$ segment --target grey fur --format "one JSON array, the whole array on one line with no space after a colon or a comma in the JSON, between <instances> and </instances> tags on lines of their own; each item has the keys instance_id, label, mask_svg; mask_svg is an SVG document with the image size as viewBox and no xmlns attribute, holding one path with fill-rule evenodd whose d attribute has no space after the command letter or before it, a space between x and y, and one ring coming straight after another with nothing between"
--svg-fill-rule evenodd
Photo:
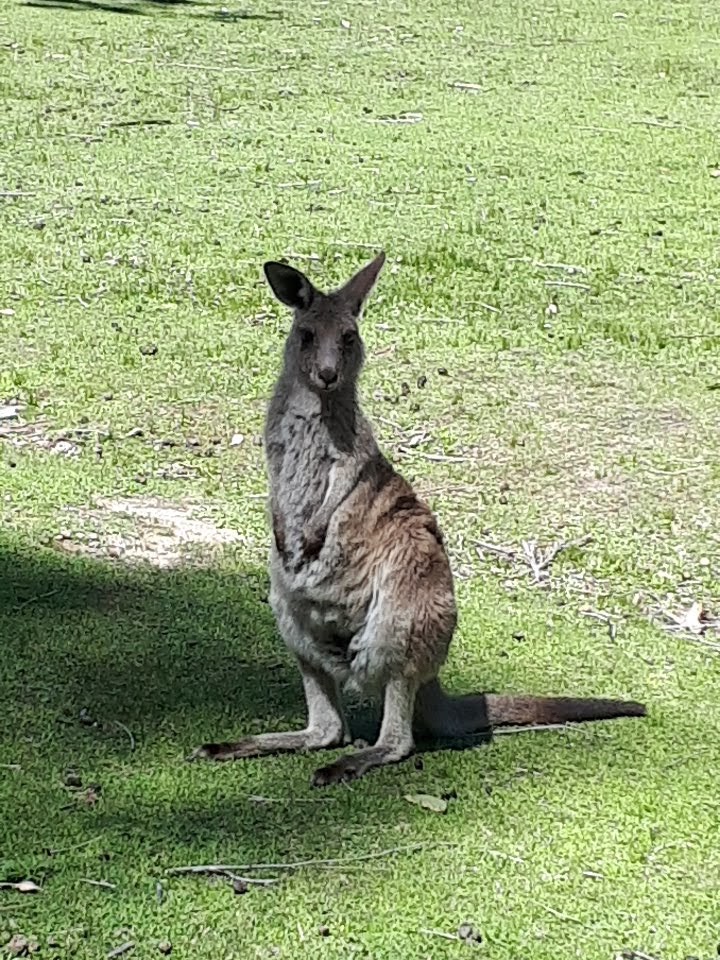
<instances>
[{"instance_id":1,"label":"grey fur","mask_svg":"<svg viewBox=\"0 0 720 960\"><path fill-rule=\"evenodd\" d=\"M357 385L364 358L357 320L383 266L382 253L341 288L326 295L317 290L308 278L287 264L267 263L263 269L277 298L294 310L293 323L285 345L283 366L267 411L265 442L273 535L270 559L270 602L283 640L295 656L302 676L309 718L304 730L248 737L235 743L203 745L192 756L227 760L284 751L325 749L349 742L339 694L340 686L384 694L384 714L378 742L316 771L314 784L323 785L360 776L373 767L402 760L414 750L413 723L436 736L483 732L494 723L552 722L558 699L485 695L449 698L436 677L445 660L457 620L452 576L441 533L431 512L383 456L357 401ZM563 719L597 719L645 712L641 704L565 699L559 709Z\"/></svg>"}]
</instances>

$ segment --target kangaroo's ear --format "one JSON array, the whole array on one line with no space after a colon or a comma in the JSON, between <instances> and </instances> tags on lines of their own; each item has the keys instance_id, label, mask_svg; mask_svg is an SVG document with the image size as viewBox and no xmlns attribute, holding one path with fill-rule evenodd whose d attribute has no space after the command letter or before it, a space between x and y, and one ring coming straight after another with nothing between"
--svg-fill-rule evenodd
<instances>
[{"instance_id":1,"label":"kangaroo's ear","mask_svg":"<svg viewBox=\"0 0 720 960\"><path fill-rule=\"evenodd\" d=\"M304 310L308 309L313 300L315 293L315 289L311 282L303 273L287 264L271 261L262 265L268 283L277 299L287 306L295 309Z\"/></svg>"},{"instance_id":2,"label":"kangaroo's ear","mask_svg":"<svg viewBox=\"0 0 720 960\"><path fill-rule=\"evenodd\" d=\"M355 315L359 316L364 304L372 290L378 278L386 258L382 251L374 260L367 264L342 287L339 292Z\"/></svg>"}]
</instances>

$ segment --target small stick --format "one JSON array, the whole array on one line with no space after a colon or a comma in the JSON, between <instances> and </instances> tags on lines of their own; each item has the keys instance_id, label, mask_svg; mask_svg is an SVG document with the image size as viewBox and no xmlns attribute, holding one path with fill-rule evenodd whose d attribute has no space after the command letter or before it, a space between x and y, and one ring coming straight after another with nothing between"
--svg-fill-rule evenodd
<instances>
[{"instance_id":1,"label":"small stick","mask_svg":"<svg viewBox=\"0 0 720 960\"><path fill-rule=\"evenodd\" d=\"M569 731L574 728L569 724L560 723L554 724L543 724L523 726L519 725L515 726L498 728L493 730L493 736L502 735L508 735L527 732L529 733L551 731Z\"/></svg>"},{"instance_id":2,"label":"small stick","mask_svg":"<svg viewBox=\"0 0 720 960\"><path fill-rule=\"evenodd\" d=\"M559 919L575 923L582 926L586 926L580 919L556 910L548 905L540 904L540 906L548 912Z\"/></svg>"},{"instance_id":3,"label":"small stick","mask_svg":"<svg viewBox=\"0 0 720 960\"><path fill-rule=\"evenodd\" d=\"M424 933L426 937L440 937L444 940L458 940L461 938L455 933L447 933L443 930L430 930L424 927L419 933Z\"/></svg>"},{"instance_id":4,"label":"small stick","mask_svg":"<svg viewBox=\"0 0 720 960\"><path fill-rule=\"evenodd\" d=\"M536 554L536 546L535 541L523 541L522 544L525 559L530 568L536 582L540 582L543 578L543 571L546 564L542 563L542 558L538 558Z\"/></svg>"},{"instance_id":5,"label":"small stick","mask_svg":"<svg viewBox=\"0 0 720 960\"><path fill-rule=\"evenodd\" d=\"M30 597L21 602L17 605L16 610L19 610L33 603L50 597L58 593L58 589L56 588L42 594Z\"/></svg>"},{"instance_id":6,"label":"small stick","mask_svg":"<svg viewBox=\"0 0 720 960\"><path fill-rule=\"evenodd\" d=\"M133 950L135 947L135 941L129 941L111 950L106 954L107 960L114 960Z\"/></svg>"},{"instance_id":7,"label":"small stick","mask_svg":"<svg viewBox=\"0 0 720 960\"><path fill-rule=\"evenodd\" d=\"M517 555L515 551L508 549L483 541L477 541L475 546L479 549L511 561L515 561L517 559Z\"/></svg>"},{"instance_id":8,"label":"small stick","mask_svg":"<svg viewBox=\"0 0 720 960\"><path fill-rule=\"evenodd\" d=\"M610 621L610 616L607 614L602 612L591 610L580 610L581 615L591 618L599 620L601 622L606 623Z\"/></svg>"},{"instance_id":9,"label":"small stick","mask_svg":"<svg viewBox=\"0 0 720 960\"><path fill-rule=\"evenodd\" d=\"M270 879L250 878L242 877L233 872L233 870L222 865L215 866L211 865L194 867L178 870L174 870L168 871L175 873L215 875L224 876L231 880L250 885L268 886L279 882L277 878Z\"/></svg>"},{"instance_id":10,"label":"small stick","mask_svg":"<svg viewBox=\"0 0 720 960\"><path fill-rule=\"evenodd\" d=\"M453 82L448 85L452 88L465 91L474 92L481 92L485 89L480 84L465 82Z\"/></svg>"},{"instance_id":11,"label":"small stick","mask_svg":"<svg viewBox=\"0 0 720 960\"><path fill-rule=\"evenodd\" d=\"M620 129L608 127L589 125L579 125L577 129L591 132L608 133L617 135L623 132Z\"/></svg>"},{"instance_id":12,"label":"small stick","mask_svg":"<svg viewBox=\"0 0 720 960\"><path fill-rule=\"evenodd\" d=\"M525 862L522 858L517 856L508 854L503 851L495 850L487 850L486 852L490 855L504 859L506 859L514 863L520 864L524 864Z\"/></svg>"},{"instance_id":13,"label":"small stick","mask_svg":"<svg viewBox=\"0 0 720 960\"><path fill-rule=\"evenodd\" d=\"M0 769L5 769L13 771L19 771L22 769L20 764L10 763L0 763Z\"/></svg>"},{"instance_id":14,"label":"small stick","mask_svg":"<svg viewBox=\"0 0 720 960\"><path fill-rule=\"evenodd\" d=\"M397 431L404 434L406 433L406 430L399 424L391 420L384 417L376 417L375 419L379 422L385 425L393 427Z\"/></svg>"},{"instance_id":15,"label":"small stick","mask_svg":"<svg viewBox=\"0 0 720 960\"><path fill-rule=\"evenodd\" d=\"M425 453L415 448L409 448L402 445L398 445L398 451L407 455L415 455L432 462L455 463L463 463L470 462L472 458L453 456Z\"/></svg>"},{"instance_id":16,"label":"small stick","mask_svg":"<svg viewBox=\"0 0 720 960\"><path fill-rule=\"evenodd\" d=\"M585 273L587 272L585 268L576 265L563 263L556 263L535 261L533 264L537 269L549 269L560 270L572 273Z\"/></svg>"},{"instance_id":17,"label":"small stick","mask_svg":"<svg viewBox=\"0 0 720 960\"><path fill-rule=\"evenodd\" d=\"M704 464L676 470L667 470L646 465L644 468L647 472L658 475L669 476L676 476L698 472L706 469L706 465Z\"/></svg>"},{"instance_id":18,"label":"small stick","mask_svg":"<svg viewBox=\"0 0 720 960\"><path fill-rule=\"evenodd\" d=\"M96 836L80 842L76 844L69 845L62 848L49 849L48 854L50 856L54 856L60 853L68 852L74 850L84 847L96 842L100 839L100 836Z\"/></svg>"},{"instance_id":19,"label":"small stick","mask_svg":"<svg viewBox=\"0 0 720 960\"><path fill-rule=\"evenodd\" d=\"M129 739L130 743L130 751L134 753L136 746L136 742L134 737L131 731L125 724L117 720L113 723L124 732L125 732Z\"/></svg>"},{"instance_id":20,"label":"small stick","mask_svg":"<svg viewBox=\"0 0 720 960\"><path fill-rule=\"evenodd\" d=\"M306 261L317 262L321 262L321 257L316 254L311 254L305 255L290 251L285 255L290 259Z\"/></svg>"},{"instance_id":21,"label":"small stick","mask_svg":"<svg viewBox=\"0 0 720 960\"><path fill-rule=\"evenodd\" d=\"M318 803L324 803L335 798L330 796L315 798L294 798L290 797L284 798L275 798L258 795L248 795L247 800L258 803Z\"/></svg>"},{"instance_id":22,"label":"small stick","mask_svg":"<svg viewBox=\"0 0 720 960\"><path fill-rule=\"evenodd\" d=\"M546 286L573 288L582 290L587 292L592 289L589 285L579 282L555 280L546 280L545 283Z\"/></svg>"},{"instance_id":23,"label":"small stick","mask_svg":"<svg viewBox=\"0 0 720 960\"><path fill-rule=\"evenodd\" d=\"M541 569L547 569L553 562L560 552L576 547L584 546L592 542L592 538L589 534L575 540L559 542L551 546L548 551L541 564Z\"/></svg>"},{"instance_id":24,"label":"small stick","mask_svg":"<svg viewBox=\"0 0 720 960\"><path fill-rule=\"evenodd\" d=\"M697 643L708 648L717 653L720 653L720 643L713 642L693 634L682 632L684 633L680 633L681 638L690 642ZM714 626L711 622L708 626ZM681 628L678 628L678 633Z\"/></svg>"},{"instance_id":25,"label":"small stick","mask_svg":"<svg viewBox=\"0 0 720 960\"><path fill-rule=\"evenodd\" d=\"M452 934L442 931L433 929L423 928L418 932L425 935L436 937L452 941L459 941L460 937L456 934Z\"/></svg>"},{"instance_id":26,"label":"small stick","mask_svg":"<svg viewBox=\"0 0 720 960\"><path fill-rule=\"evenodd\" d=\"M640 125L644 125L662 128L665 129L680 129L684 126L679 123L663 121L650 118L645 118L643 119L637 119L629 121L631 124Z\"/></svg>"},{"instance_id":27,"label":"small stick","mask_svg":"<svg viewBox=\"0 0 720 960\"><path fill-rule=\"evenodd\" d=\"M439 842L437 843L419 843L385 849L374 853L337 858L319 859L310 859L301 861L278 863L256 863L240 865L224 864L176 867L167 869L168 874L198 873L212 871L294 870L312 866L324 866L333 867L352 862L359 862L382 858L398 853L415 851L442 846L453 846L453 843Z\"/></svg>"},{"instance_id":28,"label":"small stick","mask_svg":"<svg viewBox=\"0 0 720 960\"><path fill-rule=\"evenodd\" d=\"M255 68L249 67L229 66L225 67L216 65L199 64L193 63L170 61L158 62L154 66L167 67L175 67L185 69L193 69L216 72L228 73L232 72L251 73L263 72L266 68L259 67ZM137 62L146 62L144 61L134 61Z\"/></svg>"},{"instance_id":29,"label":"small stick","mask_svg":"<svg viewBox=\"0 0 720 960\"><path fill-rule=\"evenodd\" d=\"M113 890L117 889L116 885L107 881L95 880L88 878L79 878L79 882L87 884L93 886L105 889Z\"/></svg>"},{"instance_id":30,"label":"small stick","mask_svg":"<svg viewBox=\"0 0 720 960\"><path fill-rule=\"evenodd\" d=\"M498 314L502 313L500 309L492 305L478 300L477 305L478 305L493 313Z\"/></svg>"},{"instance_id":31,"label":"small stick","mask_svg":"<svg viewBox=\"0 0 720 960\"><path fill-rule=\"evenodd\" d=\"M617 635L617 625L608 614L592 610L583 610L585 611L580 611L581 615L595 619L607 625L610 640L614 642Z\"/></svg>"},{"instance_id":32,"label":"small stick","mask_svg":"<svg viewBox=\"0 0 720 960\"><path fill-rule=\"evenodd\" d=\"M375 244L362 243L337 239L333 239L325 242L329 245L350 247L351 248L364 249L373 251L377 251L377 245ZM306 243L314 243L317 241L312 241L304 237L296 237L296 240Z\"/></svg>"},{"instance_id":33,"label":"small stick","mask_svg":"<svg viewBox=\"0 0 720 960\"><path fill-rule=\"evenodd\" d=\"M276 185L278 189L301 188L319 186L323 182L320 180L309 180L307 181L296 181L280 183Z\"/></svg>"},{"instance_id":34,"label":"small stick","mask_svg":"<svg viewBox=\"0 0 720 960\"><path fill-rule=\"evenodd\" d=\"M682 334L668 335L668 339L683 339L687 340L698 339L716 339L720 338L720 333L702 333L698 334Z\"/></svg>"},{"instance_id":35,"label":"small stick","mask_svg":"<svg viewBox=\"0 0 720 960\"><path fill-rule=\"evenodd\" d=\"M656 958L643 952L635 950L627 950L622 952L621 956L626 960L656 960Z\"/></svg>"}]
</instances>

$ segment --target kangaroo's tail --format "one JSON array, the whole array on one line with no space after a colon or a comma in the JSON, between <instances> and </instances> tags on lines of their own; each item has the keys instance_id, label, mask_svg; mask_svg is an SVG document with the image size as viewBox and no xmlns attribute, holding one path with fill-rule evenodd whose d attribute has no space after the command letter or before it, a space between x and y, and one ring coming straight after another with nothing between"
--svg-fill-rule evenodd
<instances>
[{"instance_id":1,"label":"kangaroo's tail","mask_svg":"<svg viewBox=\"0 0 720 960\"><path fill-rule=\"evenodd\" d=\"M643 717L647 713L645 706L637 702L607 699L493 694L470 694L462 696L450 696L443 689L438 679L434 679L419 689L417 700L417 719L422 729L432 736L448 738L466 736L504 726L529 726L603 720L625 717Z\"/></svg>"}]
</instances>

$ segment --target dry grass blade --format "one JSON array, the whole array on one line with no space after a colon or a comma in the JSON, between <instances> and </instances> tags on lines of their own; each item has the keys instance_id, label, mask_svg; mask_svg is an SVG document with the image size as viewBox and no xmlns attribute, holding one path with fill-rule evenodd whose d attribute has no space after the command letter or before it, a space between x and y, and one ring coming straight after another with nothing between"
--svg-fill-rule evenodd
<instances>
[{"instance_id":1,"label":"dry grass blade","mask_svg":"<svg viewBox=\"0 0 720 960\"><path fill-rule=\"evenodd\" d=\"M435 937L451 941L459 941L460 937L456 934L452 934L439 930L427 928L424 928L419 931L423 935Z\"/></svg>"},{"instance_id":2,"label":"dry grass blade","mask_svg":"<svg viewBox=\"0 0 720 960\"><path fill-rule=\"evenodd\" d=\"M97 880L92 879L82 877L84 878L79 878L79 882L92 886L104 889L113 890L117 889L116 885L107 881Z\"/></svg>"},{"instance_id":3,"label":"dry grass blade","mask_svg":"<svg viewBox=\"0 0 720 960\"><path fill-rule=\"evenodd\" d=\"M116 727L123 731L127 736L129 740L130 747L130 751L134 752L136 747L136 743L135 738L130 729L123 723L119 721L113 721Z\"/></svg>"},{"instance_id":4,"label":"dry grass blade","mask_svg":"<svg viewBox=\"0 0 720 960\"><path fill-rule=\"evenodd\" d=\"M544 904L541 904L542 908L552 915L561 920L574 923L585 927L585 924L578 918L557 910L554 908Z\"/></svg>"}]
</instances>

